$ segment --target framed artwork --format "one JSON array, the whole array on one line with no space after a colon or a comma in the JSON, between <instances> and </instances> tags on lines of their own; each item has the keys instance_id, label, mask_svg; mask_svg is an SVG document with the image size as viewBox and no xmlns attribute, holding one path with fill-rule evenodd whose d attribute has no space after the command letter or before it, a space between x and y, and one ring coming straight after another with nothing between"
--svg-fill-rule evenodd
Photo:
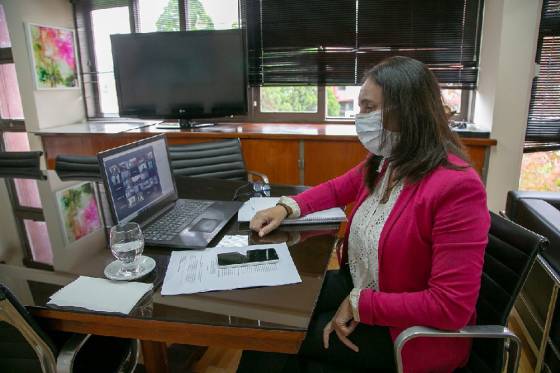
<instances>
[{"instance_id":1,"label":"framed artwork","mask_svg":"<svg viewBox=\"0 0 560 373\"><path fill-rule=\"evenodd\" d=\"M76 42L75 33L72 29L39 25L27 23L28 40L31 58L31 62L36 89L40 90L59 89L79 89L79 83Z\"/></svg>"},{"instance_id":2,"label":"framed artwork","mask_svg":"<svg viewBox=\"0 0 560 373\"><path fill-rule=\"evenodd\" d=\"M102 224L100 216L98 204L93 185L91 182L85 182L56 192L56 199L62 222L66 243L71 243L101 228Z\"/></svg>"}]
</instances>

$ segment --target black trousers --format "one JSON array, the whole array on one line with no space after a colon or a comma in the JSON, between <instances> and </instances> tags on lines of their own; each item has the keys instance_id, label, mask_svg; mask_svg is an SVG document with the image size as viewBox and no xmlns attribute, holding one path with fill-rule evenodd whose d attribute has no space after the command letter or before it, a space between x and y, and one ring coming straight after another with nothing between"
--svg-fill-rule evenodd
<instances>
[{"instance_id":1,"label":"black trousers","mask_svg":"<svg viewBox=\"0 0 560 373\"><path fill-rule=\"evenodd\" d=\"M328 271L310 324L308 332L297 355L244 351L237 372L243 373L250 372L282 373L327 372L395 372L393 345L387 327L371 326L359 324L349 337L359 348L359 352L352 351L342 343L334 332L330 334L329 349L324 349L322 336L324 327L332 319L340 304L349 294L353 287L352 280L347 266L337 271Z\"/></svg>"}]
</instances>

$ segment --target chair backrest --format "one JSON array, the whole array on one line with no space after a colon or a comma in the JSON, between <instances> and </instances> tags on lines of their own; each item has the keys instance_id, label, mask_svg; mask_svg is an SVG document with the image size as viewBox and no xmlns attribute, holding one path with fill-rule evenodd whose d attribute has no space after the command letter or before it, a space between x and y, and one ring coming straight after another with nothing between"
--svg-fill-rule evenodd
<instances>
[{"instance_id":1,"label":"chair backrest","mask_svg":"<svg viewBox=\"0 0 560 373\"><path fill-rule=\"evenodd\" d=\"M22 152L0 152L0 176L6 177L23 178L42 178L43 175L40 169L40 158L43 153L40 151L24 151Z\"/></svg>"},{"instance_id":2,"label":"chair backrest","mask_svg":"<svg viewBox=\"0 0 560 373\"><path fill-rule=\"evenodd\" d=\"M55 169L59 177L63 180L86 180L101 181L101 176L99 162L96 156L65 155L58 155L55 159Z\"/></svg>"},{"instance_id":3,"label":"chair backrest","mask_svg":"<svg viewBox=\"0 0 560 373\"><path fill-rule=\"evenodd\" d=\"M479 299L477 305L477 325L507 325L507 321L516 299L538 254L545 248L548 242L545 238L511 221L491 213L491 226L489 234L489 239L486 249ZM466 370L479 373L492 372L500 372L503 364L503 356L504 344L503 340L485 339L475 339L469 362Z\"/></svg>"},{"instance_id":4,"label":"chair backrest","mask_svg":"<svg viewBox=\"0 0 560 373\"><path fill-rule=\"evenodd\" d=\"M15 297L4 285L0 284L0 371L5 372L56 372L56 348L54 343L50 339L42 330L23 306L18 301Z\"/></svg>"},{"instance_id":5,"label":"chair backrest","mask_svg":"<svg viewBox=\"0 0 560 373\"><path fill-rule=\"evenodd\" d=\"M170 146L169 149L171 161L171 165L174 175L180 175L194 177L203 177L233 180L247 180L247 172L242 153L239 139L229 139L219 141Z\"/></svg>"}]
</instances>

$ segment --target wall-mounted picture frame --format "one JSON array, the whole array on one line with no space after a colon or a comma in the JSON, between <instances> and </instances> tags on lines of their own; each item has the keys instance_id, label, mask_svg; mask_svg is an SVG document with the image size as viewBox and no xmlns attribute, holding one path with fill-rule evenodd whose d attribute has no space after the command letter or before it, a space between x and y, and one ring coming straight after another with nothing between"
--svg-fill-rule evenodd
<instances>
[{"instance_id":1,"label":"wall-mounted picture frame","mask_svg":"<svg viewBox=\"0 0 560 373\"><path fill-rule=\"evenodd\" d=\"M71 89L80 89L79 74L77 56L76 38L74 30L68 28L48 26L31 23L26 23L28 41L35 86L36 90Z\"/></svg>"},{"instance_id":2,"label":"wall-mounted picture frame","mask_svg":"<svg viewBox=\"0 0 560 373\"><path fill-rule=\"evenodd\" d=\"M90 182L86 182L74 185L56 192L56 198L59 212L61 219L66 243L69 244L82 238L97 230L102 228L102 224L99 206L93 184Z\"/></svg>"}]
</instances>

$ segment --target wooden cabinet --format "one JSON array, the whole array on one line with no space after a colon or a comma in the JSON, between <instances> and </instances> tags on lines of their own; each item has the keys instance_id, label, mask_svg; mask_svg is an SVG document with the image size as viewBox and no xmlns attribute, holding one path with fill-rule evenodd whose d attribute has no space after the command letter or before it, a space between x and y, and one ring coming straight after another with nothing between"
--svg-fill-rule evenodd
<instances>
[{"instance_id":1,"label":"wooden cabinet","mask_svg":"<svg viewBox=\"0 0 560 373\"><path fill-rule=\"evenodd\" d=\"M37 135L41 136L48 168L53 169L55 157L59 154L94 155L98 152L160 133L165 133L170 145L214 141L226 138L240 138L247 169L264 173L268 175L272 183L316 185L344 173L365 159L367 153L357 138L352 126L342 125L283 124L279 126L252 123L250 124L224 124L212 130L159 130L153 127L118 133L55 133L51 132ZM476 170L484 177L487 155L489 147L496 144L496 140L477 138L464 138L463 141Z\"/></svg>"},{"instance_id":2,"label":"wooden cabinet","mask_svg":"<svg viewBox=\"0 0 560 373\"><path fill-rule=\"evenodd\" d=\"M343 174L358 164L365 159L368 153L359 141L321 141L305 140L304 145L304 185L315 185Z\"/></svg>"},{"instance_id":3,"label":"wooden cabinet","mask_svg":"<svg viewBox=\"0 0 560 373\"><path fill-rule=\"evenodd\" d=\"M267 175L272 183L293 184L300 184L299 167L299 141L295 140L278 140L256 139L241 139L242 149L247 169L263 173Z\"/></svg>"}]
</instances>

